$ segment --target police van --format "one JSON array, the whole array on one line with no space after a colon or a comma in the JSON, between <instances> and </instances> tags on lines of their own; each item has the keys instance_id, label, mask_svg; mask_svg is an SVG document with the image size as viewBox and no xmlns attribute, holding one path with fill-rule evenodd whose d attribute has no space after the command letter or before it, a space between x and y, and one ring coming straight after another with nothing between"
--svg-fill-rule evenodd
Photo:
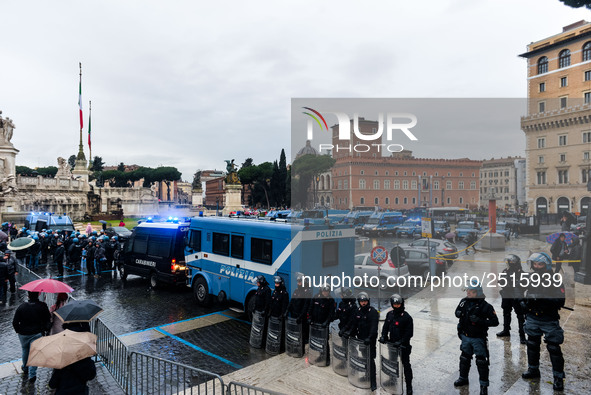
<instances>
[{"instance_id":1,"label":"police van","mask_svg":"<svg viewBox=\"0 0 591 395\"><path fill-rule=\"evenodd\" d=\"M187 246L185 251L189 278L188 283L198 304L210 305L214 296L221 302L228 300L241 304L246 312L251 315L254 307L254 294L257 288L256 279L257 275L263 275L272 286L275 274L281 276L290 295L297 286L294 274L300 272L307 276L316 277L318 282L325 276L333 276L354 275L355 233L353 225L317 225L305 220L303 224L283 223L216 217L196 217L191 219Z\"/></svg>"},{"instance_id":2,"label":"police van","mask_svg":"<svg viewBox=\"0 0 591 395\"><path fill-rule=\"evenodd\" d=\"M75 229L71 218L65 214L61 215L47 212L32 212L25 218L25 227L31 230L40 232L44 229L60 230L67 231L74 231Z\"/></svg>"},{"instance_id":3,"label":"police van","mask_svg":"<svg viewBox=\"0 0 591 395\"><path fill-rule=\"evenodd\" d=\"M187 280L187 269L185 263L184 249L186 241L186 237L189 227L189 223L157 222L145 222L138 225L133 231L129 239L125 243L118 262L120 268L122 281L126 279L131 274L150 279L150 284L154 289L163 283L178 285L185 285Z\"/></svg>"}]
</instances>

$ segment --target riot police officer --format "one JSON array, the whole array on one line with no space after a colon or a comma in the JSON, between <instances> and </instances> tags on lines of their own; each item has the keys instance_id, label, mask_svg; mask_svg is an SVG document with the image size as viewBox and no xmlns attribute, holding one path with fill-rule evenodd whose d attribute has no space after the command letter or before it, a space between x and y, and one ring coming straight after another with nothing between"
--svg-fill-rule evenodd
<instances>
[{"instance_id":1,"label":"riot police officer","mask_svg":"<svg viewBox=\"0 0 591 395\"><path fill-rule=\"evenodd\" d=\"M502 272L501 281L506 280L505 286L501 289L500 293L502 297L502 301L501 305L503 312L503 330L495 335L501 337L505 337L510 336L511 311L514 310L518 321L519 335L521 344L526 344L525 334L523 329L525 318L520 303L523 296L524 290L521 286L522 275L523 271L521 265L521 260L516 254L509 254L505 259L507 266Z\"/></svg>"},{"instance_id":2,"label":"riot police officer","mask_svg":"<svg viewBox=\"0 0 591 395\"><path fill-rule=\"evenodd\" d=\"M371 392L377 389L375 360L376 356L376 346L379 318L379 314L376 309L370 305L370 298L366 292L360 292L357 298L359 307L349 323L345 329L344 336L347 337L351 336L356 338L361 341L370 348L370 368Z\"/></svg>"},{"instance_id":3,"label":"riot police officer","mask_svg":"<svg viewBox=\"0 0 591 395\"><path fill-rule=\"evenodd\" d=\"M314 297L309 306L308 311L308 319L310 324L317 324L324 328L328 327L329 323L333 320L336 304L334 298L330 295L331 290L329 285L324 285L320 290L320 292ZM327 356L327 367L330 363L330 347L328 343L326 352Z\"/></svg>"},{"instance_id":4,"label":"riot police officer","mask_svg":"<svg viewBox=\"0 0 591 395\"><path fill-rule=\"evenodd\" d=\"M564 332L559 323L560 317L558 311L565 305L565 291L561 280L559 285L554 281L545 281L552 278L552 260L548 254L542 252L533 254L527 259L532 270L522 303L526 316L526 320L524 328L527 335L527 346L528 370L521 375L524 379L540 378L539 366L541 339L543 335L550 358L554 377L553 389L557 391L564 391L564 358L560 346L564 341Z\"/></svg>"},{"instance_id":5,"label":"riot police officer","mask_svg":"<svg viewBox=\"0 0 591 395\"><path fill-rule=\"evenodd\" d=\"M279 276L275 276L274 280L275 286L271 296L270 307L269 312L269 316L279 318L283 318L287 316L287 310L289 302L289 296L287 292L283 278Z\"/></svg>"},{"instance_id":6,"label":"riot police officer","mask_svg":"<svg viewBox=\"0 0 591 395\"><path fill-rule=\"evenodd\" d=\"M302 325L302 332L304 343L306 342L308 336L307 317L308 310L312 296L312 291L309 285L303 284L303 274L299 273L296 276L297 287L294 291L288 306L288 314L293 318L295 318L297 323Z\"/></svg>"},{"instance_id":7,"label":"riot police officer","mask_svg":"<svg viewBox=\"0 0 591 395\"><path fill-rule=\"evenodd\" d=\"M404 300L399 294L393 294L390 298L392 309L387 315L382 330L381 336L379 340L380 343L390 342L395 346L400 347L401 360L404 370L404 375L406 386L406 391L407 395L412 395L413 392L412 385L413 374L410 362L410 356L412 348L410 344L410 340L413 336L414 330L413 320L409 313L405 311Z\"/></svg>"},{"instance_id":8,"label":"riot police officer","mask_svg":"<svg viewBox=\"0 0 591 395\"><path fill-rule=\"evenodd\" d=\"M264 317L268 316L271 300L271 292L270 288L266 279L262 274L256 277L258 287L255 293L255 303L254 310L261 313Z\"/></svg>"},{"instance_id":9,"label":"riot police officer","mask_svg":"<svg viewBox=\"0 0 591 395\"><path fill-rule=\"evenodd\" d=\"M471 364L472 355L476 355L476 365L478 370L480 382L480 395L488 395L489 375L489 354L487 344L488 328L498 326L499 322L493 306L486 302L482 287L475 278L466 289L467 296L461 300L454 313L459 320L458 327L458 335L461 340L461 352L459 368L459 378L454 382L454 386L463 386L469 383L468 377Z\"/></svg>"},{"instance_id":10,"label":"riot police officer","mask_svg":"<svg viewBox=\"0 0 591 395\"><path fill-rule=\"evenodd\" d=\"M339 326L339 335L342 336L344 328L348 325L350 321L355 314L357 310L356 299L355 301L354 295L351 289L343 287L341 290L341 297L342 299L337 308L336 313L336 317L339 321L338 328Z\"/></svg>"}]
</instances>

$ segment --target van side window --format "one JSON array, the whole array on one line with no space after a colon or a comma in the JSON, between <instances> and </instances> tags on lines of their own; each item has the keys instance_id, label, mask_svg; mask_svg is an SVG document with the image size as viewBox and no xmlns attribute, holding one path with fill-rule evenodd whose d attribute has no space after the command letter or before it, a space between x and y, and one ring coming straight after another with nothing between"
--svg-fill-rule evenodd
<instances>
[{"instance_id":1,"label":"van side window","mask_svg":"<svg viewBox=\"0 0 591 395\"><path fill-rule=\"evenodd\" d=\"M338 266L338 241L330 241L328 242L324 242L322 246L322 267Z\"/></svg>"},{"instance_id":2,"label":"van side window","mask_svg":"<svg viewBox=\"0 0 591 395\"><path fill-rule=\"evenodd\" d=\"M231 235L231 255L233 258L242 259L244 258L244 236L235 235Z\"/></svg>"},{"instance_id":3,"label":"van side window","mask_svg":"<svg viewBox=\"0 0 591 395\"><path fill-rule=\"evenodd\" d=\"M133 253L142 254L146 254L147 250L148 242L148 235L146 234L136 234L134 239L133 248Z\"/></svg>"},{"instance_id":4,"label":"van side window","mask_svg":"<svg viewBox=\"0 0 591 395\"><path fill-rule=\"evenodd\" d=\"M188 247L192 249L196 252L200 252L201 250L201 231L195 230L191 230L189 239L189 243Z\"/></svg>"},{"instance_id":5,"label":"van side window","mask_svg":"<svg viewBox=\"0 0 591 395\"><path fill-rule=\"evenodd\" d=\"M272 240L262 239L252 237L251 242L251 261L271 265L272 263Z\"/></svg>"},{"instance_id":6,"label":"van side window","mask_svg":"<svg viewBox=\"0 0 591 395\"><path fill-rule=\"evenodd\" d=\"M170 255L171 245L172 240L170 236L151 235L149 239L148 250L148 255L156 256L161 257L167 257Z\"/></svg>"},{"instance_id":7,"label":"van side window","mask_svg":"<svg viewBox=\"0 0 591 395\"><path fill-rule=\"evenodd\" d=\"M220 254L220 255L229 256L229 234L219 233L213 232L213 244L212 249L213 253Z\"/></svg>"}]
</instances>

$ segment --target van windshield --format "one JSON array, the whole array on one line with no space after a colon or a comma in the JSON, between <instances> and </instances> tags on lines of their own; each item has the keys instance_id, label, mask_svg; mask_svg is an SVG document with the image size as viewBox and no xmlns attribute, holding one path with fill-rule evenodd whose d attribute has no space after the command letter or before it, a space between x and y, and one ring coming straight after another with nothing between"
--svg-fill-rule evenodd
<instances>
[{"instance_id":1,"label":"van windshield","mask_svg":"<svg viewBox=\"0 0 591 395\"><path fill-rule=\"evenodd\" d=\"M379 218L373 217L375 218L368 218L370 219L366 222L369 224L378 224L379 222Z\"/></svg>"}]
</instances>

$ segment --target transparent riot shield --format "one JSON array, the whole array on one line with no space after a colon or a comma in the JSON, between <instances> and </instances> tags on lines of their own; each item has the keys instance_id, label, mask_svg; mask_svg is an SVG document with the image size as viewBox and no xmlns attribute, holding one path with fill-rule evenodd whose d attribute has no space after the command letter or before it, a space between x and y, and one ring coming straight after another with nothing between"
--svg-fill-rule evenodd
<instances>
[{"instance_id":1,"label":"transparent riot shield","mask_svg":"<svg viewBox=\"0 0 591 395\"><path fill-rule=\"evenodd\" d=\"M303 341L302 324L297 322L296 318L288 317L286 323L285 348L287 355L299 358L303 356L304 352Z\"/></svg>"},{"instance_id":2,"label":"transparent riot shield","mask_svg":"<svg viewBox=\"0 0 591 395\"><path fill-rule=\"evenodd\" d=\"M353 386L364 389L370 388L371 384L370 379L370 351L369 346L366 346L362 341L351 337L348 341L348 380Z\"/></svg>"},{"instance_id":3,"label":"transparent riot shield","mask_svg":"<svg viewBox=\"0 0 591 395\"><path fill-rule=\"evenodd\" d=\"M261 313L256 310L253 314L251 329L250 340L249 342L252 347L257 348L262 348L264 331L265 320L265 316Z\"/></svg>"},{"instance_id":4,"label":"transparent riot shield","mask_svg":"<svg viewBox=\"0 0 591 395\"><path fill-rule=\"evenodd\" d=\"M390 394L399 395L403 395L403 382L402 378L403 372L400 355L400 348L394 346L390 343L385 344L381 344L380 347L381 360L380 367L380 383L382 388Z\"/></svg>"},{"instance_id":5,"label":"transparent riot shield","mask_svg":"<svg viewBox=\"0 0 591 395\"><path fill-rule=\"evenodd\" d=\"M322 326L318 324L311 324L310 328L309 349L309 355L308 360L310 364L322 367L323 366L327 366L328 352L327 354L328 344L328 328Z\"/></svg>"},{"instance_id":6,"label":"transparent riot shield","mask_svg":"<svg viewBox=\"0 0 591 395\"><path fill-rule=\"evenodd\" d=\"M332 343L332 367L334 372L342 376L348 376L348 368L347 370L348 363L347 359L348 351L347 349L348 343L347 339L343 338L338 335L339 329L337 324L332 323L330 328Z\"/></svg>"},{"instance_id":7,"label":"transparent riot shield","mask_svg":"<svg viewBox=\"0 0 591 395\"><path fill-rule=\"evenodd\" d=\"M275 355L279 354L281 350L283 329L283 319L276 317L270 317L268 323L267 327L267 331L266 352L271 355Z\"/></svg>"}]
</instances>

